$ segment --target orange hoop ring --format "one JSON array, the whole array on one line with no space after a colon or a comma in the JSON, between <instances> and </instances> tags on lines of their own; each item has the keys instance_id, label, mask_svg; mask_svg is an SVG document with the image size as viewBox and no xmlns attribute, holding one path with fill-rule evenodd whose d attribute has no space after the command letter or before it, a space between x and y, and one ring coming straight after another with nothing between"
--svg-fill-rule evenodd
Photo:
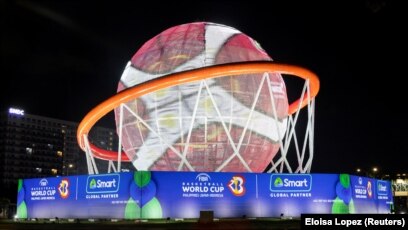
<instances>
[{"instance_id":1,"label":"orange hoop ring","mask_svg":"<svg viewBox=\"0 0 408 230\"><path fill-rule=\"evenodd\" d=\"M81 149L85 152L85 143L82 137L88 134L90 130L101 118L121 104L158 90L186 83L212 78L245 74L249 74L269 72L275 72L283 74L296 76L309 81L310 85L310 99L313 99L318 93L320 86L319 78L313 72L301 67L291 65L274 63L269 61L257 61L251 62L230 63L205 67L171 74L154 79L134 86L118 93L103 102L91 110L83 119L79 125L77 132L77 140ZM90 148L94 156L100 159L107 160L118 160L118 151L113 151L105 150L97 147L91 143L89 143ZM289 105L288 114L291 115L308 104L309 96L307 93L302 100L298 99ZM123 151L121 154L121 160L125 162L131 161Z\"/></svg>"}]
</instances>

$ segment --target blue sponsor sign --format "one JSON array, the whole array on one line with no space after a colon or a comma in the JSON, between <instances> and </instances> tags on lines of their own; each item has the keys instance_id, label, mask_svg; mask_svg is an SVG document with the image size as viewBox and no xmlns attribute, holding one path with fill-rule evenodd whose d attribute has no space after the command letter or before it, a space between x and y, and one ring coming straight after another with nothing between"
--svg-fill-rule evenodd
<instances>
[{"instance_id":1,"label":"blue sponsor sign","mask_svg":"<svg viewBox=\"0 0 408 230\"><path fill-rule=\"evenodd\" d=\"M388 208L393 204L392 199L391 185L389 181L379 180L377 180L376 187L377 187L376 192L377 190L377 198L376 196L377 203L377 207L379 212L385 213L389 213L390 209Z\"/></svg>"},{"instance_id":2,"label":"blue sponsor sign","mask_svg":"<svg viewBox=\"0 0 408 230\"><path fill-rule=\"evenodd\" d=\"M388 183L387 181L378 180L377 183L377 195L386 196L388 196L389 192L389 188Z\"/></svg>"},{"instance_id":3,"label":"blue sponsor sign","mask_svg":"<svg viewBox=\"0 0 408 230\"><path fill-rule=\"evenodd\" d=\"M351 180L353 197L356 199L371 199L375 197L375 180L371 178L353 176L352 175Z\"/></svg>"},{"instance_id":4,"label":"blue sponsor sign","mask_svg":"<svg viewBox=\"0 0 408 230\"><path fill-rule=\"evenodd\" d=\"M273 192L308 192L311 190L312 186L312 176L309 174L271 174L270 181L270 191Z\"/></svg>"},{"instance_id":5,"label":"blue sponsor sign","mask_svg":"<svg viewBox=\"0 0 408 230\"><path fill-rule=\"evenodd\" d=\"M237 173L190 172L145 172L141 171L99 175L88 175L20 180L18 192L17 207L18 218L114 218L127 219L176 218L198 218L201 210L213 210L216 218L241 217L245 215L249 217L267 217L278 216L282 213L286 216L299 216L303 213L389 213L392 202L391 183L387 181L377 180L371 178L352 176L345 174L283 174Z\"/></svg>"},{"instance_id":6,"label":"blue sponsor sign","mask_svg":"<svg viewBox=\"0 0 408 230\"><path fill-rule=\"evenodd\" d=\"M86 184L87 184L86 191L88 193L115 193L119 191L120 185L120 175L118 174L107 174L103 175L92 175L88 176Z\"/></svg>"}]
</instances>

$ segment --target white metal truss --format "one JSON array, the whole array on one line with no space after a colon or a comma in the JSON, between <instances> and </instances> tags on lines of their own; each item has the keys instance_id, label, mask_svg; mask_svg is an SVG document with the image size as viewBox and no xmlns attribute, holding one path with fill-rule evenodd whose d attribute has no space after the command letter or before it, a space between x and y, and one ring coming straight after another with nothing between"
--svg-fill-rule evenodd
<instances>
[{"instance_id":1,"label":"white metal truss","mask_svg":"<svg viewBox=\"0 0 408 230\"><path fill-rule=\"evenodd\" d=\"M88 174L99 174L99 172L94 159L92 151L90 147L88 139L86 135L84 135L85 147L86 151L86 155L88 170Z\"/></svg>"},{"instance_id":2,"label":"white metal truss","mask_svg":"<svg viewBox=\"0 0 408 230\"><path fill-rule=\"evenodd\" d=\"M238 158L248 172L252 172L249 166L240 153L240 149L247 131L262 89L263 85L267 83L273 115L273 117L278 118L277 113L272 86L268 73L264 73L256 93L247 117L234 117L234 114L222 115L207 80L202 80L197 86L197 98L194 105L193 113L189 116L178 116L173 119L180 119L180 125L182 125L181 119L191 119L186 137L181 133L181 141L184 147L183 151L180 151L162 137L157 124L157 129L150 126L148 121L141 118L134 110L124 103L119 106L119 132L118 155L116 167L113 161L109 161L107 173L121 171L121 151L124 123L123 114L125 110L135 117L137 128L143 126L159 139L162 147L171 149L180 159L180 163L176 170L181 171L185 165L191 171L195 171L187 159L187 153L190 145L191 135L194 128L194 122L198 119L204 120L205 133L207 130L208 125L211 121L206 117L196 115L200 102L203 98L199 96L206 91L216 112L217 118L227 136L230 145L233 150L233 154L220 165L215 171L220 172L234 157ZM310 85L309 80L305 80L304 86L300 96L300 102L307 96L307 105L305 109L300 109L301 104L297 109L297 112L288 116L286 131L283 137L280 136L279 125L279 119L275 119L274 125L278 131L278 137L280 149L271 162L271 167L266 171L269 173L310 173L314 152L314 120L315 103L314 99L310 98ZM88 137L84 135L88 173L91 174L99 173L88 141ZM231 135L231 129L232 119L241 119L243 125L243 130L239 139L238 143L235 143ZM303 136L296 134L300 131L296 129L297 122L306 122L306 130L302 131ZM307 113L307 118L299 120L300 112ZM295 155L297 160L290 162L287 155L292 153L291 158ZM178 94L179 101L182 97ZM155 122L159 123L160 117ZM253 133L249 131L249 136ZM181 107L179 111L181 114ZM207 139L207 132L205 136Z\"/></svg>"},{"instance_id":3,"label":"white metal truss","mask_svg":"<svg viewBox=\"0 0 408 230\"><path fill-rule=\"evenodd\" d=\"M314 115L315 103L314 99L310 99L310 84L308 80L306 80L301 94L300 100L301 102L306 95L307 97L307 121L306 130L304 134L303 143L300 151L298 138L296 134L296 125L298 121L299 115L302 110L300 108L300 104L295 114L289 115L288 120L288 124L285 137L282 140L280 144L280 150L271 163L272 167L267 171L270 173L280 173L284 172L293 173L310 173L313 157L314 150L313 146L314 134ZM295 171L292 171L291 167L287 159L287 155L290 149L290 147L294 147L297 159L297 166ZM275 105L272 109L276 110ZM306 159L306 164L303 163ZM293 146L291 145L293 140Z\"/></svg>"},{"instance_id":4,"label":"white metal truss","mask_svg":"<svg viewBox=\"0 0 408 230\"><path fill-rule=\"evenodd\" d=\"M392 181L393 189L395 193L402 192L408 192L408 179L397 179Z\"/></svg>"}]
</instances>

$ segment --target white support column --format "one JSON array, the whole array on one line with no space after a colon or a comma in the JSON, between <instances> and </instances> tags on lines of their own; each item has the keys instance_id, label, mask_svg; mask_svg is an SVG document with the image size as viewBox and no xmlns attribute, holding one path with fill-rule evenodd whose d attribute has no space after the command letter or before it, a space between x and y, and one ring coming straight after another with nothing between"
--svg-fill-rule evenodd
<instances>
[{"instance_id":1,"label":"white support column","mask_svg":"<svg viewBox=\"0 0 408 230\"><path fill-rule=\"evenodd\" d=\"M265 82L266 75L263 75L263 77L259 86L248 116L246 123L242 132L237 146L235 146L234 142L230 134L230 130L227 128L224 120L222 116L207 84L206 83L206 87L214 107L220 120L223 127L230 141L230 144L234 151L234 153L217 168L216 171L217 172L221 171L235 156L237 156L248 172L253 172L252 171L248 165L242 157L239 152L239 150L242 144L244 137L249 125L250 121L251 118L255 109L255 106L259 98L260 93L264 82Z\"/></svg>"},{"instance_id":2,"label":"white support column","mask_svg":"<svg viewBox=\"0 0 408 230\"><path fill-rule=\"evenodd\" d=\"M118 172L116 169L116 168L112 160L109 161L108 169L108 173L111 173L112 169L114 171L112 172L116 172L114 173Z\"/></svg>"},{"instance_id":3,"label":"white support column","mask_svg":"<svg viewBox=\"0 0 408 230\"><path fill-rule=\"evenodd\" d=\"M287 129L284 139L280 143L280 155L279 159L275 161L271 160L271 167L268 171L268 173L275 172L275 173L279 172L280 173L287 172L292 173L290 163L286 158L290 147L292 144L297 158L297 164L298 164L294 173L310 173L312 160L313 160L314 148L313 149L314 139L314 120L315 100L310 98L310 84L309 80L306 80L299 100L302 101L305 96L307 96L307 123L304 138L300 147L298 137L296 133L296 127L301 109L300 108L300 103L296 113L288 116L288 120ZM306 163L303 162L307 159Z\"/></svg>"},{"instance_id":4,"label":"white support column","mask_svg":"<svg viewBox=\"0 0 408 230\"><path fill-rule=\"evenodd\" d=\"M311 101L310 109L311 111L309 119L309 124L308 122L309 128L309 158L305 166L305 170L304 172L310 173L312 161L314 156L314 125L315 117L314 113L315 107L315 101L313 98Z\"/></svg>"},{"instance_id":5,"label":"white support column","mask_svg":"<svg viewBox=\"0 0 408 230\"><path fill-rule=\"evenodd\" d=\"M177 171L179 171L182 169L184 162L187 162L186 156L187 154L190 143L190 142L192 131L194 127L194 122L196 118L198 108L200 99L201 93L203 86L203 81L201 81L200 84L197 95L197 97L193 111L193 112L189 128L187 136L185 143L184 149L182 155L182 160L179 165Z\"/></svg>"},{"instance_id":6,"label":"white support column","mask_svg":"<svg viewBox=\"0 0 408 230\"><path fill-rule=\"evenodd\" d=\"M122 157L121 159L122 153L122 140L123 118L123 102L120 106L119 119L119 134L118 132L119 137L118 142L119 140L118 147L118 153L117 166L117 170L114 171L116 172L120 172L121 168L121 163Z\"/></svg>"},{"instance_id":7,"label":"white support column","mask_svg":"<svg viewBox=\"0 0 408 230\"><path fill-rule=\"evenodd\" d=\"M92 154L91 149L90 149L88 144L87 143L87 136L85 135L83 135L83 139L85 143L85 154L87 163L88 173L89 174L94 174L94 173L91 161L91 156Z\"/></svg>"},{"instance_id":8,"label":"white support column","mask_svg":"<svg viewBox=\"0 0 408 230\"><path fill-rule=\"evenodd\" d=\"M88 139L86 135L84 135L85 148L87 149L87 154L89 154L90 162L88 165L88 170L89 174L99 174L94 158L90 147Z\"/></svg>"},{"instance_id":9,"label":"white support column","mask_svg":"<svg viewBox=\"0 0 408 230\"><path fill-rule=\"evenodd\" d=\"M275 124L278 135L278 138L280 146L284 146L283 145L282 137L280 135L280 131L278 121L279 121L275 103L273 91L271 85L271 84L268 73L264 73L268 76L267 80L269 92L271 103L273 115L275 117L275 121L274 124ZM292 173L292 170L286 158L287 152L285 151L281 153L281 154L284 160L281 164L281 167L280 172L283 172L284 163L285 164L289 172Z\"/></svg>"}]
</instances>

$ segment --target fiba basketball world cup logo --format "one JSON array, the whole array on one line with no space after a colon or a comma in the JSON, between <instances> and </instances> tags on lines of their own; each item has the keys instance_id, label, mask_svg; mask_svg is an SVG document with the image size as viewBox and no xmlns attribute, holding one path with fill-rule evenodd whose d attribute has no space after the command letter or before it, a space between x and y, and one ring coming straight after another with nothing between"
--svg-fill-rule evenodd
<instances>
[{"instance_id":1,"label":"fiba basketball world cup logo","mask_svg":"<svg viewBox=\"0 0 408 230\"><path fill-rule=\"evenodd\" d=\"M121 118L119 108L115 109L117 128L123 135L122 147L137 170L195 171L209 171L240 172L246 171L263 172L279 149L279 143L286 130L288 110L288 103L285 84L280 74L267 72L255 74L241 74L237 76L222 77L170 87L143 96L127 103L123 113L123 123L119 122ZM176 26L164 31L147 42L139 49L126 66L118 86L118 92L131 87L162 76L202 67L228 63L252 61L263 61L272 60L255 40L235 29L227 26L213 23L198 22Z\"/></svg>"},{"instance_id":2,"label":"fiba basketball world cup logo","mask_svg":"<svg viewBox=\"0 0 408 230\"><path fill-rule=\"evenodd\" d=\"M242 176L233 176L231 180L230 180L228 184L228 188L229 188L233 195L238 196L242 196L244 195L246 191L244 183L245 183L245 178Z\"/></svg>"},{"instance_id":3,"label":"fiba basketball world cup logo","mask_svg":"<svg viewBox=\"0 0 408 230\"><path fill-rule=\"evenodd\" d=\"M67 178L63 178L65 179L62 179L58 187L58 191L60 195L60 197L64 199L68 198L69 194L69 179Z\"/></svg>"}]
</instances>

